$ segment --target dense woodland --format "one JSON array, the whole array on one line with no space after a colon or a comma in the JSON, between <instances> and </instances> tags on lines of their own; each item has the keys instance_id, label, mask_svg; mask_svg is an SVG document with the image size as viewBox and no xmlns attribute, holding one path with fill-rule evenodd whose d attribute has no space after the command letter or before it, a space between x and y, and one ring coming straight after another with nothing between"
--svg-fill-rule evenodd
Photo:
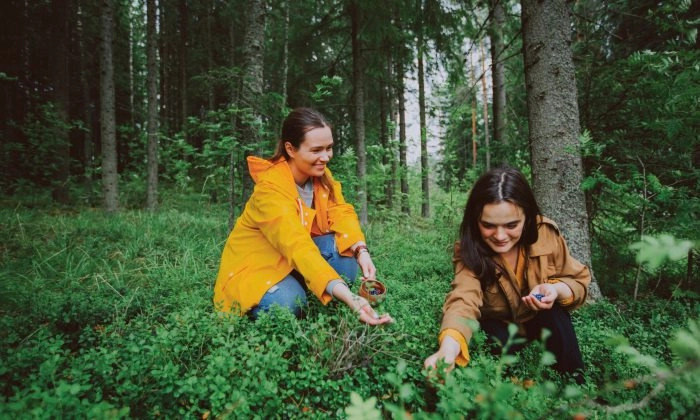
<instances>
[{"instance_id":1,"label":"dense woodland","mask_svg":"<svg viewBox=\"0 0 700 420\"><path fill-rule=\"evenodd\" d=\"M521 0L455 1L279 0L100 0L5 0L0 11L0 153L1 229L2 359L12 361L0 370L1 412L35 416L247 416L252 413L318 417L456 413L488 417L544 417L583 412L681 417L698 404L697 347L700 264L700 109L699 3L688 0ZM434 346L440 305L451 276L447 249L456 236L466 192L485 169L504 164L517 167L529 177L544 213L558 222L575 256L592 267L596 282L590 293L597 301L576 320L588 364L608 349L594 337L609 330L626 336L661 363L633 368L610 354L592 371L590 388L562 396L547 387L547 377L528 387L520 379L541 374L516 368L485 356L441 383L426 385L416 361ZM423 299L425 320L384 333L360 330L351 318L333 317L318 304L307 321L284 320L285 326L237 319L224 326L208 307L221 246L253 187L244 161L247 155L271 156L284 115L298 105L319 108L333 124L335 156L330 166L379 251L378 267L399 299ZM229 354L274 378L260 383L226 359ZM478 395L471 382L505 392L460 403L457 395ZM534 395L557 406L544 414L526 400ZM622 380L633 395L599 395ZM674 332L686 328L686 344L668 345ZM410 237L408 257L391 254ZM421 286L404 290L402 276L414 278ZM386 303L395 314L412 314L410 309ZM182 292L174 293L163 277L173 278ZM139 348L155 352L152 358L138 358ZM345 350L366 354L347 361ZM311 367L301 353L321 363ZM238 379L239 388L222 385ZM256 355L267 344L267 356Z\"/></svg>"}]
</instances>

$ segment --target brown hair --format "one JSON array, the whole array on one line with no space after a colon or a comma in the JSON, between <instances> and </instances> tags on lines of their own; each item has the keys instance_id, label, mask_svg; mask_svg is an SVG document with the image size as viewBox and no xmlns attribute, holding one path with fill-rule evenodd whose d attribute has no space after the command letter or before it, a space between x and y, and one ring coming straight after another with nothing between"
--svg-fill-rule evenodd
<instances>
[{"instance_id":1,"label":"brown hair","mask_svg":"<svg viewBox=\"0 0 700 420\"><path fill-rule=\"evenodd\" d=\"M275 154L268 160L276 161L283 157L286 161L290 159L285 147L285 143L288 142L297 150L304 141L305 135L308 131L316 128L331 127L324 116L319 112L313 109L301 107L293 110L288 114L283 123L281 136L277 144ZM321 184L329 191L329 196L334 200L334 191L332 183L328 175L324 172L320 179Z\"/></svg>"},{"instance_id":2,"label":"brown hair","mask_svg":"<svg viewBox=\"0 0 700 420\"><path fill-rule=\"evenodd\" d=\"M504 167L493 169L487 172L478 179L472 188L465 209L460 229L460 250L462 262L478 277L484 289L496 281L496 265L493 260L495 253L482 239L478 225L485 205L503 202L509 202L521 208L524 212L525 220L523 232L518 244L524 245L527 253L529 251L528 246L536 242L538 238L538 217L541 213L531 188L522 173L513 168Z\"/></svg>"}]
</instances>

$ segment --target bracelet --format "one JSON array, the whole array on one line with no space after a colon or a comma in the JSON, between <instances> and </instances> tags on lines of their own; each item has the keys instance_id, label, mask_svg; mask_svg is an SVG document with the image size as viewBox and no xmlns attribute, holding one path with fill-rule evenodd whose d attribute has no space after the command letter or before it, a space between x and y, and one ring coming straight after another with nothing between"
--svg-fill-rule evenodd
<instances>
[{"instance_id":1,"label":"bracelet","mask_svg":"<svg viewBox=\"0 0 700 420\"><path fill-rule=\"evenodd\" d=\"M354 251L354 256L356 260L359 257L360 253L365 252L369 253L369 251L366 245L361 244L356 247Z\"/></svg>"}]
</instances>

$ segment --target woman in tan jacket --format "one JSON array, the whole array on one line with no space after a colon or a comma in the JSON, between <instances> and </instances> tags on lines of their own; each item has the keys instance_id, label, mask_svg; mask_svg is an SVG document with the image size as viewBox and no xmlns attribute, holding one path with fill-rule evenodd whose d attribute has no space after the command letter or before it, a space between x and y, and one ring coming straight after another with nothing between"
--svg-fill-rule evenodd
<instances>
[{"instance_id":1,"label":"woman in tan jacket","mask_svg":"<svg viewBox=\"0 0 700 420\"><path fill-rule=\"evenodd\" d=\"M519 334L528 340L539 339L544 328L551 332L545 347L556 356L555 370L563 373L576 374L577 380L582 380L583 362L569 312L585 302L591 275L587 267L571 257L566 244L554 222L542 216L530 187L522 174L513 168L498 168L485 173L475 184L468 199L454 253L455 276L443 307L443 318L439 337L440 349L425 360L425 366L435 368L438 360L444 360L451 368L456 364L464 367L469 361L468 343L473 333L467 321L477 321L490 339L503 346L508 340L508 324L516 323Z\"/></svg>"}]
</instances>

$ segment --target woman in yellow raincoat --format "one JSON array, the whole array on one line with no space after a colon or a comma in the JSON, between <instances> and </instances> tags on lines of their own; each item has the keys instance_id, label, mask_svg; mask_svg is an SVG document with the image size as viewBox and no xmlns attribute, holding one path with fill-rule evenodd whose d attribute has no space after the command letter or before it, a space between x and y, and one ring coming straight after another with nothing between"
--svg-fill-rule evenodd
<instances>
[{"instance_id":1,"label":"woman in yellow raincoat","mask_svg":"<svg viewBox=\"0 0 700 420\"><path fill-rule=\"evenodd\" d=\"M269 160L248 156L248 166L255 188L225 245L214 290L214 305L221 311L248 314L255 318L275 305L288 309L298 316L306 302L306 290L310 291L325 305L334 298L346 304L358 314L362 322L375 325L393 321L389 315L378 316L365 299L352 293L348 286L354 282L359 265L363 278L375 278L376 271L353 207L344 200L339 183L333 179L327 165L333 154L333 137L329 124L319 112L308 108L297 108L286 117L275 155Z\"/></svg>"}]
</instances>

